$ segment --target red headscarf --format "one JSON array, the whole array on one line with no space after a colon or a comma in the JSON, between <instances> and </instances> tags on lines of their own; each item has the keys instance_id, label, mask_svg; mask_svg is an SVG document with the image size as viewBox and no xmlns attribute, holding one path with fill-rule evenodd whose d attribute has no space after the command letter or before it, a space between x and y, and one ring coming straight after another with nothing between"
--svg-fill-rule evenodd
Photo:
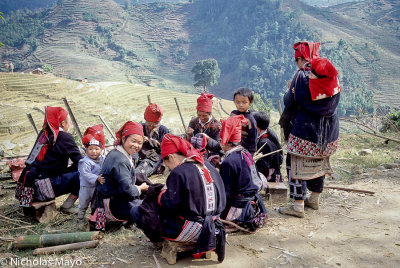
<instances>
[{"instance_id":1,"label":"red headscarf","mask_svg":"<svg viewBox=\"0 0 400 268\"><path fill-rule=\"evenodd\" d=\"M186 140L174 135L170 134L166 134L163 138L161 145L161 157L164 158L169 155L175 153L180 152L187 157L189 157L198 162L204 165L204 159L203 155L200 154L198 150L197 150Z\"/></svg>"},{"instance_id":2,"label":"red headscarf","mask_svg":"<svg viewBox=\"0 0 400 268\"><path fill-rule=\"evenodd\" d=\"M212 98L215 96L212 94L202 92L200 96L198 97L197 102L197 108L196 106L197 111L208 112L212 112L212 107L213 103Z\"/></svg>"},{"instance_id":3,"label":"red headscarf","mask_svg":"<svg viewBox=\"0 0 400 268\"><path fill-rule=\"evenodd\" d=\"M50 143L44 145L39 153L37 157L39 161L42 161L50 144L56 144L55 143L56 141L59 133L59 129L61 122L65 120L68 116L68 112L61 107L56 107L46 106L45 109L45 116L43 126L42 128L44 137L41 138L40 141L43 144L47 142ZM49 128L53 135L52 140L50 140L49 132Z\"/></svg>"},{"instance_id":4,"label":"red headscarf","mask_svg":"<svg viewBox=\"0 0 400 268\"><path fill-rule=\"evenodd\" d=\"M317 43L307 42L302 41L294 44L293 47L295 51L294 57L296 59L300 57L311 63L314 58L319 58L319 53L318 51L320 44L318 41Z\"/></svg>"},{"instance_id":5,"label":"red headscarf","mask_svg":"<svg viewBox=\"0 0 400 268\"><path fill-rule=\"evenodd\" d=\"M309 79L309 85L312 101L317 100L333 96L337 94L342 90L339 84L338 76L338 72L331 62L326 58L318 58L313 60L311 64L311 68L312 72L322 78L314 79Z\"/></svg>"},{"instance_id":6,"label":"red headscarf","mask_svg":"<svg viewBox=\"0 0 400 268\"><path fill-rule=\"evenodd\" d=\"M239 142L241 141L241 137L242 125L245 124L247 125L247 121L246 121L244 116L242 115L237 115L235 116L231 116L224 120L221 119L222 127L220 132L221 144L225 145L229 142Z\"/></svg>"},{"instance_id":7,"label":"red headscarf","mask_svg":"<svg viewBox=\"0 0 400 268\"><path fill-rule=\"evenodd\" d=\"M115 133L117 139L115 140L114 145L120 145L123 137L133 134L135 134L139 135L143 137L144 135L143 131L143 127L141 124L130 121L128 121Z\"/></svg>"},{"instance_id":8,"label":"red headscarf","mask_svg":"<svg viewBox=\"0 0 400 268\"><path fill-rule=\"evenodd\" d=\"M82 144L86 147L90 146L89 145L93 138L94 139L99 142L101 146L100 146L103 150L105 147L105 136L103 130L103 125L99 124L94 126L88 127L84 134L84 135L82 138Z\"/></svg>"},{"instance_id":9,"label":"red headscarf","mask_svg":"<svg viewBox=\"0 0 400 268\"><path fill-rule=\"evenodd\" d=\"M163 112L161 108L158 104L154 103L150 103L147 107L144 114L144 118L146 121L153 122L160 122L163 115Z\"/></svg>"}]
</instances>

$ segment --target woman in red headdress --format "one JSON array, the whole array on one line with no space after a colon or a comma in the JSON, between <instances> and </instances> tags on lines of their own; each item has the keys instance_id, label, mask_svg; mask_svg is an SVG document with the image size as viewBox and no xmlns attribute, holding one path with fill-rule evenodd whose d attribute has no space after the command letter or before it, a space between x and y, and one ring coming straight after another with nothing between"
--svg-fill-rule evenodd
<instances>
[{"instance_id":1,"label":"woman in red headdress","mask_svg":"<svg viewBox=\"0 0 400 268\"><path fill-rule=\"evenodd\" d=\"M221 216L224 219L235 222L245 228L253 230L262 227L266 216L266 209L261 198L257 193L262 189L263 183L261 178L258 173L253 159L250 153L244 147L240 145L242 137L242 128L243 124L247 124L244 115L229 116L229 118L222 122L222 128L220 133L222 149L225 153L220 170L220 174L224 182L227 204L225 209Z\"/></svg>"},{"instance_id":2,"label":"woman in red headdress","mask_svg":"<svg viewBox=\"0 0 400 268\"><path fill-rule=\"evenodd\" d=\"M222 155L221 150L219 143L220 140L219 135L221 127L221 123L214 117L212 113L213 101L214 95L209 93L202 92L200 96L198 97L196 111L197 109L197 116L190 121L186 137L188 141L189 141L194 145L203 139L203 135L207 142L205 145L206 152L205 156L209 158L209 160L214 159L219 163L219 156Z\"/></svg>"},{"instance_id":3,"label":"woman in red headdress","mask_svg":"<svg viewBox=\"0 0 400 268\"><path fill-rule=\"evenodd\" d=\"M337 112L337 108L340 98L340 88L338 78L338 72L329 60L320 58L317 51L320 43L299 42L294 45L296 62L299 69L284 97L285 108L279 123L284 129L288 143L287 147L288 153L286 161L288 176L290 197L295 201L293 206L279 208L279 213L304 218L304 206L317 210L319 206L319 196L323 189L325 175L333 173L328 158L337 151L339 136L339 122ZM306 198L307 189L312 192L310 198Z\"/></svg>"},{"instance_id":4,"label":"woman in red headdress","mask_svg":"<svg viewBox=\"0 0 400 268\"><path fill-rule=\"evenodd\" d=\"M79 191L79 174L77 170L78 163L82 156L76 143L72 135L69 133L70 121L67 111L60 107L55 107L45 106L45 117L43 127L39 134L34 146L26 161L26 167L21 174L16 191L16 198L20 200L20 205L24 207L30 207L33 201L45 201L53 199L58 196L69 193L70 195L61 207L61 210L68 212L74 212L73 205L78 197ZM69 167L69 160L73 162Z\"/></svg>"},{"instance_id":5,"label":"woman in red headdress","mask_svg":"<svg viewBox=\"0 0 400 268\"><path fill-rule=\"evenodd\" d=\"M144 229L145 233L154 241L160 240L160 238L165 238L172 241L189 242L197 242L194 257L198 258L204 253L211 250L215 250L218 255L218 260L222 261L224 257L225 237L225 231L223 226L219 219L219 215L225 207L225 194L222 180L218 172L211 164L204 160L203 156L186 140L170 134L164 136L161 146L161 154L165 166L171 170L166 182L166 186L160 193L155 201L159 212L157 216L148 218L143 206L132 209L131 216L138 227ZM149 226L153 226L155 221L159 221L159 226L158 230L151 230Z\"/></svg>"},{"instance_id":6,"label":"woman in red headdress","mask_svg":"<svg viewBox=\"0 0 400 268\"><path fill-rule=\"evenodd\" d=\"M88 219L95 224L94 228L100 230L104 230L107 221L112 222L120 222L124 223L128 222L130 209L141 202L140 197L141 193L147 191L148 185L144 183L136 185L135 171L132 156L141 150L144 139L143 128L141 124L128 121L115 133L117 139L114 143L115 148L109 152L105 159L100 173L103 177L105 181L97 184L97 192L95 208Z\"/></svg>"},{"instance_id":7,"label":"woman in red headdress","mask_svg":"<svg viewBox=\"0 0 400 268\"><path fill-rule=\"evenodd\" d=\"M161 167L162 163L160 152L161 152L160 145L165 134L169 133L168 128L160 123L163 115L163 112L159 104L154 103L150 103L147 107L144 114L145 123L142 123L144 134L145 140L142 149L139 153L138 158L139 156L137 167L136 166L137 180L145 183L151 184L151 182L148 178L154 174L161 174L165 169Z\"/></svg>"}]
</instances>

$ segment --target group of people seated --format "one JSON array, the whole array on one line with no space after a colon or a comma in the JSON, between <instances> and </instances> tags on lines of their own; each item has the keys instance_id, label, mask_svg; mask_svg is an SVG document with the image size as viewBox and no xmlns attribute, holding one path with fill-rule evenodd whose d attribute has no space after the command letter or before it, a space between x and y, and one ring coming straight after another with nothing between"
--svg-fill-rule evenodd
<instances>
[{"instance_id":1,"label":"group of people seated","mask_svg":"<svg viewBox=\"0 0 400 268\"><path fill-rule=\"evenodd\" d=\"M127 122L117 131L113 149L105 154L105 139L102 125L90 126L85 132L81 142L87 154L83 157L73 137L69 132L71 118L62 107L46 107L44 123L26 162L26 167L19 178L16 194L21 206L30 207L33 202L50 200L61 195L70 194L60 208L64 213L78 213L78 225L85 226L85 214L90 205L89 221L94 229L105 230L108 223L136 224L154 243L165 239L184 242L196 242L194 255L197 259L210 250L217 252L219 261L223 262L225 245L225 229L220 219L234 223L252 231L263 226L267 212L259 192L271 181L282 181L280 167L283 161L283 155L278 137L269 127L269 118L266 113L249 111L250 106L254 100L253 92L247 88L240 88L234 92L233 99L237 109L228 117L219 121L212 114L213 94L201 93L197 100L197 117L191 120L186 133L179 136L170 134L168 128L161 124L163 112L158 104L150 103L144 113L145 123ZM154 174L163 174L170 171L165 184L154 183L150 177ZM257 149L263 154L271 154L254 161L253 157ZM296 216L297 206L281 213ZM295 198L299 197L297 184L302 185L301 179L294 182ZM319 176L317 185L322 189L323 176ZM78 210L73 206L79 197ZM328 145L337 140L328 139ZM290 141L296 136L290 134Z\"/></svg>"}]
</instances>

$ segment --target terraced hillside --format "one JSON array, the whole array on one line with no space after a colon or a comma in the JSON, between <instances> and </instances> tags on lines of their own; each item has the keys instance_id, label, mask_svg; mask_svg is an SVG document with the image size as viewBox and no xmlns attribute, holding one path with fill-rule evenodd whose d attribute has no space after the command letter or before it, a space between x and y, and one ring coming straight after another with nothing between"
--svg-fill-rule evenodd
<instances>
[{"instance_id":1,"label":"terraced hillside","mask_svg":"<svg viewBox=\"0 0 400 268\"><path fill-rule=\"evenodd\" d=\"M159 3L130 5L128 9L112 0L63 0L62 4L52 7L44 19L48 25L43 35L35 37L41 44L33 51L27 43L21 47L2 47L0 51L0 64L11 59L23 63L22 71L30 71L34 68L48 64L54 67L54 74L70 78L88 77L90 81L119 81L137 83L144 83L149 86L186 92L193 92L191 68L196 60L211 57L203 48L206 31L190 22L196 17L196 1L174 4ZM320 40L324 47L343 39L351 46L353 67L376 93L376 104L388 105L395 108L400 106L400 69L400 51L399 34L400 2L395 0L374 0L362 1L323 8L316 8L294 0L285 0L279 5L283 10L300 8L304 11L300 16L300 20L306 27L320 36ZM230 96L230 89L241 85L232 85L232 77L237 76L232 66L231 70L223 70L218 85L211 89L221 95ZM261 71L268 70L272 66L259 66ZM290 47L287 43L279 45Z\"/></svg>"},{"instance_id":2,"label":"terraced hillside","mask_svg":"<svg viewBox=\"0 0 400 268\"><path fill-rule=\"evenodd\" d=\"M195 115L195 109L197 95L183 93L150 87L140 84L134 84L122 82L112 82L82 83L58 77L11 73L0 73L0 90L2 97L0 103L0 147L5 148L7 153L12 153L6 147L11 146L13 154L23 154L28 153L35 139L35 135L25 113L31 113L38 129L40 129L43 121L43 114L39 111L44 109L44 105L57 106L64 106L63 97L67 98L82 131L88 126L101 123L97 115L102 115L114 132L127 120L139 121L143 120L143 113L148 103L146 95L151 95L151 100L161 105L165 113L162 123L171 129L173 133L178 134L184 132L174 100L175 96L178 100L187 125L191 117ZM220 107L220 101L225 110L230 111L235 107L231 101L215 99L214 113L217 118L226 116ZM106 131L106 135L110 141L110 136Z\"/></svg>"},{"instance_id":3,"label":"terraced hillside","mask_svg":"<svg viewBox=\"0 0 400 268\"><path fill-rule=\"evenodd\" d=\"M388 0L386 1L375 1L367 2L349 3L331 7L323 10L302 5L296 1L292 1L294 6L298 6L304 9L305 11L300 18L302 22L310 27L315 31L320 33L322 42L327 46L331 42L337 42L341 39L345 40L352 46L353 67L368 83L370 87L374 90L377 104L388 105L393 108L400 108L400 69L397 67L400 66L400 33L398 29L400 22L400 2L395 0ZM375 49L376 53L373 56L365 46Z\"/></svg>"}]
</instances>

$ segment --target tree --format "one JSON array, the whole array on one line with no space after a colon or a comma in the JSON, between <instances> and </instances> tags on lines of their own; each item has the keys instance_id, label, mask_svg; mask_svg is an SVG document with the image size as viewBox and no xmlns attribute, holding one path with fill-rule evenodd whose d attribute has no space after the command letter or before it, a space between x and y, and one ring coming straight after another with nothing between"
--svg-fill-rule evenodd
<instances>
[{"instance_id":1,"label":"tree","mask_svg":"<svg viewBox=\"0 0 400 268\"><path fill-rule=\"evenodd\" d=\"M195 87L200 87L202 86L204 91L206 91L206 87L209 85L211 86L215 84L217 84L217 80L220 76L221 73L216 60L212 58L204 60L201 60L196 62L191 71L194 75Z\"/></svg>"}]
</instances>

